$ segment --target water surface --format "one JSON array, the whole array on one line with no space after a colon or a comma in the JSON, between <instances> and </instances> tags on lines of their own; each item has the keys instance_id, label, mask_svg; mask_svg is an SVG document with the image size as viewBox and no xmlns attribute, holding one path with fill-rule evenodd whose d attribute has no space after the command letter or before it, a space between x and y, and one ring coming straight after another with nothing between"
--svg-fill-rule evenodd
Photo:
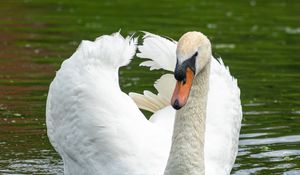
<instances>
[{"instance_id":1,"label":"water surface","mask_svg":"<svg viewBox=\"0 0 300 175\"><path fill-rule=\"evenodd\" d=\"M226 65L230 66L231 73L237 78L241 91L244 116L240 139L240 150L232 174L238 175L259 174L282 174L289 175L300 174L300 64L299 60L300 50L300 2L291 0L275 1L234 1L203 1L191 0L183 2L177 2L168 0L143 2L135 0L124 1L118 0L95 2L75 0L71 2L64 0L55 1L47 0L11 0L1 2L0 11L0 174L62 174L63 168L61 159L51 146L46 135L45 118L45 105L48 87L62 61L70 56L76 49L82 39L92 40L102 34L109 34L122 29L122 34L129 34L139 30L144 30L178 39L184 32L192 30L202 31L210 38L213 44L213 52L216 57L222 57ZM145 89L153 90L153 81L160 76L161 71L150 72L145 68L137 68L140 61L136 59L126 68L121 69L121 77L122 89L126 92L132 91L141 92Z\"/></svg>"}]
</instances>

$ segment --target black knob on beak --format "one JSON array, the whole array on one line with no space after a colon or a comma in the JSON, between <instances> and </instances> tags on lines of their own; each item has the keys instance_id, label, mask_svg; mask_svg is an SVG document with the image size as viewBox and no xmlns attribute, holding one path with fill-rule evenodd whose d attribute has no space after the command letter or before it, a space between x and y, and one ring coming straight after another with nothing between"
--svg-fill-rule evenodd
<instances>
[{"instance_id":1,"label":"black knob on beak","mask_svg":"<svg viewBox=\"0 0 300 175\"><path fill-rule=\"evenodd\" d=\"M179 105L179 101L176 99L174 103L172 105L174 109L178 110L182 107Z\"/></svg>"}]
</instances>

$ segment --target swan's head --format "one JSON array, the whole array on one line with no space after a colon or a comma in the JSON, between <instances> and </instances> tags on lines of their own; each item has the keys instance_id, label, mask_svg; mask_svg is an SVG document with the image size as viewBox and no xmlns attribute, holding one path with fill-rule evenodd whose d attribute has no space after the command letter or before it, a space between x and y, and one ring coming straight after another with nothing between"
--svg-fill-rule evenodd
<instances>
[{"instance_id":1,"label":"swan's head","mask_svg":"<svg viewBox=\"0 0 300 175\"><path fill-rule=\"evenodd\" d=\"M177 82L172 98L171 103L174 108L178 110L185 105L189 96L190 91L193 81L194 77L201 74L201 70L206 66L209 61L210 63L211 55L211 44L209 40L206 36L199 32L187 32L179 39L176 52L177 58L177 62L174 73L175 78Z\"/></svg>"}]
</instances>

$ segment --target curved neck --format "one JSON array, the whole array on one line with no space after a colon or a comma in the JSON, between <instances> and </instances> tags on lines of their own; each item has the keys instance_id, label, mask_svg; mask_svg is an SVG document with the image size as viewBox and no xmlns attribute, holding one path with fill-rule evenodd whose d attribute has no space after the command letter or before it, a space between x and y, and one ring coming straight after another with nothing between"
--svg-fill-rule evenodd
<instances>
[{"instance_id":1,"label":"curved neck","mask_svg":"<svg viewBox=\"0 0 300 175\"><path fill-rule=\"evenodd\" d=\"M206 109L208 89L210 67L210 63L208 63L197 76L195 76L188 100L186 105L182 108L176 112L176 116L172 140L172 144L170 153L166 169L164 174L167 175L187 174L192 175L196 174L199 175L205 175L204 158L204 145L205 131Z\"/></svg>"}]
</instances>

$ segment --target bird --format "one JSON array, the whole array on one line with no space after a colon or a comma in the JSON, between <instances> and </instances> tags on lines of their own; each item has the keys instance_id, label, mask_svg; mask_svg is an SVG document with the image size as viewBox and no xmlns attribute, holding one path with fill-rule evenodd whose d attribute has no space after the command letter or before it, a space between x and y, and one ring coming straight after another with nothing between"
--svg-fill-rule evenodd
<instances>
[{"instance_id":1,"label":"bird","mask_svg":"<svg viewBox=\"0 0 300 175\"><path fill-rule=\"evenodd\" d=\"M46 117L47 133L51 144L63 159L64 167L64 174L113 174L137 175L200 174L215 175L230 174L233 165L238 151L238 145L242 116L242 110L240 98L240 90L237 84L237 80L231 76L228 67L226 67L221 59L215 59L212 55L211 43L207 37L200 32L187 32L177 41L147 32L145 32L142 45L137 45L137 39L132 36L123 37L119 32L109 35L102 35L94 41L83 41L73 55L63 62L49 88L46 107ZM161 69L174 73L163 74L154 84L158 94L146 90L141 94L132 92L128 94L124 93L120 87L119 80L119 68L128 65L135 55L141 59L147 59L139 65L148 67L152 70ZM140 109L146 110L153 113L149 120L144 115ZM135 54L138 48L139 53Z\"/></svg>"}]
</instances>

